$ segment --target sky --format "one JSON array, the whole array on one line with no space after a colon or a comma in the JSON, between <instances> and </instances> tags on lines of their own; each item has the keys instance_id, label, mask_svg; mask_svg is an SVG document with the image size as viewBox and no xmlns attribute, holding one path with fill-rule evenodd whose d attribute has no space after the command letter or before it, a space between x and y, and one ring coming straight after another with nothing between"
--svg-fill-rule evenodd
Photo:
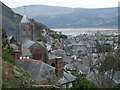
<instances>
[{"instance_id":1,"label":"sky","mask_svg":"<svg viewBox=\"0 0 120 90\"><path fill-rule=\"evenodd\" d=\"M2 2L8 6L12 8L13 8L21 6L32 5L37 5L35 4L39 5L43 5L58 6L65 7L80 8L100 8L113 7L117 7L118 5L118 3L120 0L1 0L1 2Z\"/></svg>"}]
</instances>

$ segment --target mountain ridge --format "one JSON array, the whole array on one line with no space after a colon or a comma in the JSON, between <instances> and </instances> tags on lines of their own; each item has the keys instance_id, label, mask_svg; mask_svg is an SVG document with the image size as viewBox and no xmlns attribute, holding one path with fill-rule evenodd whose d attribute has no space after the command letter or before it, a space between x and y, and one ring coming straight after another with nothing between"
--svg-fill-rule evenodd
<instances>
[{"instance_id":1,"label":"mountain ridge","mask_svg":"<svg viewBox=\"0 0 120 90\"><path fill-rule=\"evenodd\" d=\"M118 25L117 21L118 19L118 14L117 16L118 12L117 7L105 8L90 9L84 8L74 8L54 6L38 5L31 5L29 6L30 5L26 6L26 12L28 16L33 17L36 21L44 23L46 25L51 28L72 28L89 27L117 27ZM18 13L23 15L24 13L24 7L17 7L19 8L15 8L12 10Z\"/></svg>"}]
</instances>

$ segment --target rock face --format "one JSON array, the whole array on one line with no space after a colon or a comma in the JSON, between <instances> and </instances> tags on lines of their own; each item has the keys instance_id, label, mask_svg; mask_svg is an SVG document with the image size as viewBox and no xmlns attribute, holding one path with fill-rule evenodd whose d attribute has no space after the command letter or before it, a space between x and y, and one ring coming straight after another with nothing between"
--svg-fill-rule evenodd
<instances>
[{"instance_id":1,"label":"rock face","mask_svg":"<svg viewBox=\"0 0 120 90\"><path fill-rule=\"evenodd\" d=\"M1 2L0 2L2 6L2 12L0 12L0 15L2 15L2 28L6 31L7 35L16 35L17 31L16 33L17 29L20 29L18 28L19 24L20 19L21 21L22 16L13 12L11 9Z\"/></svg>"}]
</instances>

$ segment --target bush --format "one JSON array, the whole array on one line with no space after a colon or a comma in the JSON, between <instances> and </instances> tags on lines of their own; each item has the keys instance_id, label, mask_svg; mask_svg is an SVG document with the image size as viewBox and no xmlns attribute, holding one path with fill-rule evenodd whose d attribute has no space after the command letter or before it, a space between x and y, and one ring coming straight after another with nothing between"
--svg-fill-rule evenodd
<instances>
[{"instance_id":1,"label":"bush","mask_svg":"<svg viewBox=\"0 0 120 90\"><path fill-rule=\"evenodd\" d=\"M88 88L98 88L98 86L96 86L96 85L85 78L80 76L80 75L76 73L71 73L74 75L79 78L77 78L77 79L73 84L73 90L75 88L79 88L83 89Z\"/></svg>"},{"instance_id":2,"label":"bush","mask_svg":"<svg viewBox=\"0 0 120 90\"><path fill-rule=\"evenodd\" d=\"M120 69L120 62L117 58L117 56L109 55L107 55L103 61L99 69L101 71L107 71L112 69L116 70L120 70L119 67Z\"/></svg>"},{"instance_id":3,"label":"bush","mask_svg":"<svg viewBox=\"0 0 120 90\"><path fill-rule=\"evenodd\" d=\"M12 64L13 65L17 65L15 60L11 55L7 54L3 54L3 59L8 62Z\"/></svg>"},{"instance_id":4,"label":"bush","mask_svg":"<svg viewBox=\"0 0 120 90\"><path fill-rule=\"evenodd\" d=\"M83 88L81 89L90 88L97 88L97 86L93 83L89 81L85 78L80 77L78 78L77 79L73 84L73 88Z\"/></svg>"}]
</instances>

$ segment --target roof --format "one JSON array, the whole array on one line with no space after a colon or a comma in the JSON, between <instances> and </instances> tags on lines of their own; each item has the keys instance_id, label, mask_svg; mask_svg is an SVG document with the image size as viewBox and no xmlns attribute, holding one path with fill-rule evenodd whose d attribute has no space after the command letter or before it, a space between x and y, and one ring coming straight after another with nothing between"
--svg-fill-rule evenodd
<instances>
[{"instance_id":1,"label":"roof","mask_svg":"<svg viewBox=\"0 0 120 90\"><path fill-rule=\"evenodd\" d=\"M63 57L65 55L65 51L61 49L59 49L51 51L51 53L55 54L57 56Z\"/></svg>"},{"instance_id":2,"label":"roof","mask_svg":"<svg viewBox=\"0 0 120 90\"><path fill-rule=\"evenodd\" d=\"M35 42L31 40L27 40L22 44L22 48L27 49L35 43Z\"/></svg>"},{"instance_id":3,"label":"roof","mask_svg":"<svg viewBox=\"0 0 120 90\"><path fill-rule=\"evenodd\" d=\"M29 19L25 14L21 20L21 23L30 23L30 20Z\"/></svg>"},{"instance_id":4,"label":"roof","mask_svg":"<svg viewBox=\"0 0 120 90\"><path fill-rule=\"evenodd\" d=\"M53 54L49 53L48 54L49 59L55 59L57 56Z\"/></svg>"},{"instance_id":5,"label":"roof","mask_svg":"<svg viewBox=\"0 0 120 90\"><path fill-rule=\"evenodd\" d=\"M33 77L37 80L42 80L44 78L49 78L47 77L54 79L58 80L57 79L55 72L55 68L51 66L50 65L43 62L37 62L37 60L35 61L36 60L32 61L34 60L20 59L22 60L18 60L18 65L22 68L30 72ZM63 79L59 79L57 82L57 84L62 84L70 82L76 80L76 77L68 73L64 72L64 76Z\"/></svg>"},{"instance_id":6,"label":"roof","mask_svg":"<svg viewBox=\"0 0 120 90\"><path fill-rule=\"evenodd\" d=\"M36 80L42 80L44 78L48 77L48 76L51 76L49 74L51 74L49 73L50 71L54 71L54 68L53 67L47 64L42 62L36 62L37 61L27 60L27 59L22 59L18 61L18 65L20 65L20 67L22 67L24 69L28 71L31 73L31 74ZM46 72L48 72L47 75ZM49 73L49 74L48 74ZM45 75L44 74L45 74Z\"/></svg>"},{"instance_id":7,"label":"roof","mask_svg":"<svg viewBox=\"0 0 120 90\"><path fill-rule=\"evenodd\" d=\"M12 35L7 38L9 40L11 40L13 37L13 35Z\"/></svg>"},{"instance_id":8,"label":"roof","mask_svg":"<svg viewBox=\"0 0 120 90\"><path fill-rule=\"evenodd\" d=\"M115 73L113 77L113 80L118 84L120 84L120 71L119 71Z\"/></svg>"},{"instance_id":9,"label":"roof","mask_svg":"<svg viewBox=\"0 0 120 90\"><path fill-rule=\"evenodd\" d=\"M63 56L63 62L70 63L74 60L69 56L65 56L64 58Z\"/></svg>"},{"instance_id":10,"label":"roof","mask_svg":"<svg viewBox=\"0 0 120 90\"><path fill-rule=\"evenodd\" d=\"M76 49L72 49L72 51L80 51L84 52L88 49L85 47L77 47Z\"/></svg>"},{"instance_id":11,"label":"roof","mask_svg":"<svg viewBox=\"0 0 120 90\"><path fill-rule=\"evenodd\" d=\"M83 61L83 60L79 58L80 59L75 59L75 60L80 62Z\"/></svg>"},{"instance_id":12,"label":"roof","mask_svg":"<svg viewBox=\"0 0 120 90\"><path fill-rule=\"evenodd\" d=\"M31 47L33 44L37 43L43 47L45 48L45 45L41 42L37 42L30 40L25 40L27 41L23 42L22 47L23 49L27 49Z\"/></svg>"},{"instance_id":13,"label":"roof","mask_svg":"<svg viewBox=\"0 0 120 90\"><path fill-rule=\"evenodd\" d=\"M58 80L59 83L62 84L63 84L74 81L75 79L76 81L76 77L71 74L70 74L66 72L64 72L64 77Z\"/></svg>"},{"instance_id":14,"label":"roof","mask_svg":"<svg viewBox=\"0 0 120 90\"><path fill-rule=\"evenodd\" d=\"M46 44L48 45L46 45L47 47L48 52L49 50L53 50L52 49L51 45Z\"/></svg>"},{"instance_id":15,"label":"roof","mask_svg":"<svg viewBox=\"0 0 120 90\"><path fill-rule=\"evenodd\" d=\"M112 76L110 76L111 74L110 73L112 72L108 71L104 74L108 75L111 79L112 78L115 83L120 84L120 71L118 71L114 72L113 79Z\"/></svg>"},{"instance_id":16,"label":"roof","mask_svg":"<svg viewBox=\"0 0 120 90\"><path fill-rule=\"evenodd\" d=\"M14 49L13 50L13 51L17 51L18 50L18 46L14 44L10 44L10 46L9 44L10 48Z\"/></svg>"},{"instance_id":17,"label":"roof","mask_svg":"<svg viewBox=\"0 0 120 90\"><path fill-rule=\"evenodd\" d=\"M44 43L42 42L36 42L38 43L45 48L46 48Z\"/></svg>"},{"instance_id":18,"label":"roof","mask_svg":"<svg viewBox=\"0 0 120 90\"><path fill-rule=\"evenodd\" d=\"M73 63L71 64L67 64L66 63L65 68L70 70L74 70L78 71L78 73L88 74L90 70L90 68L82 64L78 63Z\"/></svg>"},{"instance_id":19,"label":"roof","mask_svg":"<svg viewBox=\"0 0 120 90\"><path fill-rule=\"evenodd\" d=\"M16 38L15 37L11 35L11 37L10 35L7 39L10 44L12 42L9 42L13 39L16 40Z\"/></svg>"}]
</instances>

